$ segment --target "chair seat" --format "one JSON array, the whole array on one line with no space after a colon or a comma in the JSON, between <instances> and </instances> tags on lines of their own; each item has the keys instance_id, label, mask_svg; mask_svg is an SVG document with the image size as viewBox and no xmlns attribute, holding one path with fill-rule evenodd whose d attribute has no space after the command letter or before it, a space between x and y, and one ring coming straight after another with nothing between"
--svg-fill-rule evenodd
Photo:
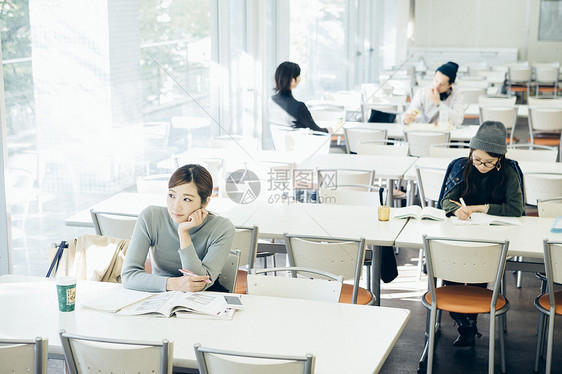
<instances>
[{"instance_id":1,"label":"chair seat","mask_svg":"<svg viewBox=\"0 0 562 374\"><path fill-rule=\"evenodd\" d=\"M559 146L560 144L560 136L556 137L535 137L534 140L534 144L540 145L555 146ZM529 141L530 143L530 138Z\"/></svg>"},{"instance_id":2,"label":"chair seat","mask_svg":"<svg viewBox=\"0 0 562 374\"><path fill-rule=\"evenodd\" d=\"M555 313L560 315L561 313L562 315L562 291L555 291L555 296L556 302ZM547 310L551 309L550 308L550 304L549 295L548 293L544 294L538 298L538 302L540 306Z\"/></svg>"},{"instance_id":3,"label":"chair seat","mask_svg":"<svg viewBox=\"0 0 562 374\"><path fill-rule=\"evenodd\" d=\"M462 285L456 286L447 286L436 288L437 306L438 309L452 312L463 313L490 313L490 303L492 296L492 291L488 289L474 286L466 286ZM506 299L500 294L496 304L496 310L502 309L506 304ZM427 303L431 305L431 295L428 291L424 296Z\"/></svg>"},{"instance_id":4,"label":"chair seat","mask_svg":"<svg viewBox=\"0 0 562 374\"><path fill-rule=\"evenodd\" d=\"M246 294L247 286L247 280L248 272L244 270L238 270L234 293L239 294Z\"/></svg>"},{"instance_id":5,"label":"chair seat","mask_svg":"<svg viewBox=\"0 0 562 374\"><path fill-rule=\"evenodd\" d=\"M346 303L351 304L352 302L353 289L353 285L344 283L342 287L339 303ZM358 292L357 301L357 305L366 305L370 303L372 299L372 294L367 289L360 287Z\"/></svg>"}]
</instances>

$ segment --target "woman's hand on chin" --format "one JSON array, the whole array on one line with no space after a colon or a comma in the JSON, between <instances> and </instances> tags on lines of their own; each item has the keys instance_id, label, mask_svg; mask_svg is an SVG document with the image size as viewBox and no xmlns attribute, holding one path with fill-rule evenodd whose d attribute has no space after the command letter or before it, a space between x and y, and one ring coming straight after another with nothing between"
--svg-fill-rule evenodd
<instances>
[{"instance_id":1,"label":"woman's hand on chin","mask_svg":"<svg viewBox=\"0 0 562 374\"><path fill-rule=\"evenodd\" d=\"M201 208L196 210L190 214L186 221L179 224L178 228L178 232L188 232L192 228L196 227L202 224L206 217L207 217L208 213L205 208Z\"/></svg>"}]
</instances>

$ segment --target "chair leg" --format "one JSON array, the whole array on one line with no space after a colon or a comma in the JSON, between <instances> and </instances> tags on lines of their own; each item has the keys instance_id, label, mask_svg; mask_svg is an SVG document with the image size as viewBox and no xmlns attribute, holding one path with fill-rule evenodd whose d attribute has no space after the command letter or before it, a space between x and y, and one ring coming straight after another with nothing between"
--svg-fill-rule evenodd
<instances>
[{"instance_id":1,"label":"chair leg","mask_svg":"<svg viewBox=\"0 0 562 374\"><path fill-rule=\"evenodd\" d=\"M494 374L494 364L495 342L495 316L490 313L489 339L489 358L488 373L490 374Z\"/></svg>"},{"instance_id":2,"label":"chair leg","mask_svg":"<svg viewBox=\"0 0 562 374\"><path fill-rule=\"evenodd\" d=\"M428 343L428 349L427 370L427 374L431 374L433 365L434 346L436 325L436 310L432 310L430 314L429 332Z\"/></svg>"},{"instance_id":3,"label":"chair leg","mask_svg":"<svg viewBox=\"0 0 562 374\"><path fill-rule=\"evenodd\" d=\"M422 275L423 265L423 249L421 248L419 249L418 258L418 263L417 267L418 275L418 280L420 280Z\"/></svg>"},{"instance_id":4,"label":"chair leg","mask_svg":"<svg viewBox=\"0 0 562 374\"><path fill-rule=\"evenodd\" d=\"M366 275L367 289L370 293L371 291L371 265L367 265L369 266L366 266Z\"/></svg>"},{"instance_id":5,"label":"chair leg","mask_svg":"<svg viewBox=\"0 0 562 374\"><path fill-rule=\"evenodd\" d=\"M505 313L500 316L500 322L498 327L499 333L500 351L501 367L501 371L502 373L506 373L506 369L505 350L505 338L504 334L505 334L503 327L503 322L505 319L506 315Z\"/></svg>"},{"instance_id":6,"label":"chair leg","mask_svg":"<svg viewBox=\"0 0 562 374\"><path fill-rule=\"evenodd\" d=\"M517 288L521 288L522 284L522 273L521 271L517 271L517 275L516 286ZM517 259L518 262L523 262L523 258L522 256L518 256Z\"/></svg>"},{"instance_id":7,"label":"chair leg","mask_svg":"<svg viewBox=\"0 0 562 374\"><path fill-rule=\"evenodd\" d=\"M554 316L549 316L548 331L547 349L546 366L545 373L547 374L551 374L552 354L553 337L554 333Z\"/></svg>"},{"instance_id":8,"label":"chair leg","mask_svg":"<svg viewBox=\"0 0 562 374\"><path fill-rule=\"evenodd\" d=\"M537 327L537 339L534 370L537 373L539 368L539 363L544 343L544 325L545 317L543 313L539 312L539 315Z\"/></svg>"}]
</instances>

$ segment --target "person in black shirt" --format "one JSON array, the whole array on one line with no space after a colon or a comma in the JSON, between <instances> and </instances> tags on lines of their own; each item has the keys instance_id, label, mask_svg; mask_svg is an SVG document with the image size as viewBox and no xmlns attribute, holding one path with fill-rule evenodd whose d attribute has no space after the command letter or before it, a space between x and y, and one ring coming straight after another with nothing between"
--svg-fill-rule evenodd
<instances>
[{"instance_id":1,"label":"person in black shirt","mask_svg":"<svg viewBox=\"0 0 562 374\"><path fill-rule=\"evenodd\" d=\"M290 116L293 128L308 128L314 131L318 131L328 133L329 129L320 127L315 123L309 110L304 103L296 100L292 94L292 90L297 87L300 82L300 74L301 70L299 65L295 63L286 61L280 64L276 70L275 74L276 94L272 96L272 101L280 108ZM284 122L283 120L277 121L272 118L271 123L280 123ZM272 109L272 117L274 111Z\"/></svg>"}]
</instances>

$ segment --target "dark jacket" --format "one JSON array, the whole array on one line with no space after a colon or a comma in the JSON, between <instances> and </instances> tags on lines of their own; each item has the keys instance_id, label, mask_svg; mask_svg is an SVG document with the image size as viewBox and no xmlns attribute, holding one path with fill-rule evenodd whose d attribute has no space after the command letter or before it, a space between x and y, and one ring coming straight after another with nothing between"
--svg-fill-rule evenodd
<instances>
[{"instance_id":1,"label":"dark jacket","mask_svg":"<svg viewBox=\"0 0 562 374\"><path fill-rule=\"evenodd\" d=\"M306 105L302 102L296 100L290 92L288 93L278 93L272 96L272 100L291 116L295 119L292 126L294 128L309 128L314 131L318 131L328 133L328 129L319 127L314 121L310 112Z\"/></svg>"},{"instance_id":2,"label":"dark jacket","mask_svg":"<svg viewBox=\"0 0 562 374\"><path fill-rule=\"evenodd\" d=\"M441 209L441 202L444 196L455 187L464 181L463 169L469 159L466 157L462 157L452 161L448 166L446 172L441 189L439 197L437 204L437 208ZM524 189L523 174L516 160L506 159L506 163L512 167L516 172L518 176L523 196L523 205L525 204L524 197Z\"/></svg>"}]
</instances>

